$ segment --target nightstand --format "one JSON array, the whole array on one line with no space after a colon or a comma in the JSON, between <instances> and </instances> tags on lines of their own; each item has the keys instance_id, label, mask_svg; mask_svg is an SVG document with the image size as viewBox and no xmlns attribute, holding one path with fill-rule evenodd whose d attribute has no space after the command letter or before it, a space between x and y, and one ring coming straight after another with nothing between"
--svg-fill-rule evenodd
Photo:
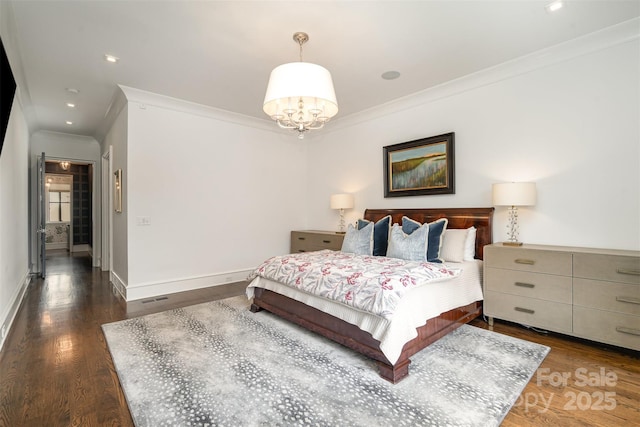
<instances>
[{"instance_id":1,"label":"nightstand","mask_svg":"<svg viewBox=\"0 0 640 427\"><path fill-rule=\"evenodd\" d=\"M344 235L336 232L328 231L304 230L306 231L291 231L291 244L290 249L291 253L315 251L326 249L338 251L341 249Z\"/></svg>"},{"instance_id":2,"label":"nightstand","mask_svg":"<svg viewBox=\"0 0 640 427\"><path fill-rule=\"evenodd\" d=\"M561 333L633 349L640 350L640 252L634 251L536 245L525 245L518 247L504 246L499 243L484 247L484 311L493 325L493 317Z\"/></svg>"}]
</instances>

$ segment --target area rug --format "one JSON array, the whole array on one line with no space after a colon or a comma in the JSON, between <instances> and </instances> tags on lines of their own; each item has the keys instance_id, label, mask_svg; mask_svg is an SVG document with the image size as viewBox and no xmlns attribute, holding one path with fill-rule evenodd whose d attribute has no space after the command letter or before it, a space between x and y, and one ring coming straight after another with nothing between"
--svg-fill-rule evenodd
<instances>
[{"instance_id":1,"label":"area rug","mask_svg":"<svg viewBox=\"0 0 640 427\"><path fill-rule=\"evenodd\" d=\"M303 425L326 426L498 426L549 351L547 347L466 325L447 335L412 358L409 377L394 385L379 377L374 363L352 351L266 312L251 313L245 296L221 300L103 325L103 330L135 424L139 426L276 426Z\"/></svg>"}]
</instances>

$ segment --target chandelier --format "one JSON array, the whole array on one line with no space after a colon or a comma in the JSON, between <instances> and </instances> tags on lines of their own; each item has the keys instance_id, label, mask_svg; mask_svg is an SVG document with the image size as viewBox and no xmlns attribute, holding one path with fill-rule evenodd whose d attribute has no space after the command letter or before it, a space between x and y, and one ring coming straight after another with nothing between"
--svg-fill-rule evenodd
<instances>
[{"instance_id":1,"label":"chandelier","mask_svg":"<svg viewBox=\"0 0 640 427\"><path fill-rule=\"evenodd\" d=\"M337 114L338 107L330 72L322 66L302 61L302 54L303 46L309 39L308 34L301 32L295 32L292 39L300 45L300 62L289 63L278 66L271 73L263 105L263 111L274 120L280 128L298 131L298 139L304 139L305 132L322 128L324 124Z\"/></svg>"}]
</instances>

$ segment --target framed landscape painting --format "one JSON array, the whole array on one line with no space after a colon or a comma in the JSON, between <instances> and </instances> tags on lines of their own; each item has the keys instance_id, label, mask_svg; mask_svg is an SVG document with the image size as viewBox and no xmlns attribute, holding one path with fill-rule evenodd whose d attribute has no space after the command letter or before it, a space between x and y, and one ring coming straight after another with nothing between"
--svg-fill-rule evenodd
<instances>
[{"instance_id":1,"label":"framed landscape painting","mask_svg":"<svg viewBox=\"0 0 640 427\"><path fill-rule=\"evenodd\" d=\"M413 196L418 195L455 194L454 177L454 132L383 147L384 153L384 168L385 172L384 191L384 197Z\"/></svg>"}]
</instances>

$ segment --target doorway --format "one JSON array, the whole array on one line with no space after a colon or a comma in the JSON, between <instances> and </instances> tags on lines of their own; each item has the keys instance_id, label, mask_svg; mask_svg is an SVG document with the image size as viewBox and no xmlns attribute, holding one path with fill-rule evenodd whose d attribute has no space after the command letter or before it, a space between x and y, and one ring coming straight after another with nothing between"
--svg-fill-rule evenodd
<instances>
[{"instance_id":1,"label":"doorway","mask_svg":"<svg viewBox=\"0 0 640 427\"><path fill-rule=\"evenodd\" d=\"M73 227L71 214L72 210L72 201L73 175L69 174L59 174L45 173L45 198L44 202L45 206L45 249L47 253L53 250L66 250L69 252L73 252L73 236L71 232Z\"/></svg>"},{"instance_id":2,"label":"doorway","mask_svg":"<svg viewBox=\"0 0 640 427\"><path fill-rule=\"evenodd\" d=\"M91 252L93 244L93 164L70 161L55 161L47 160L45 164L46 193L47 237L46 243L53 243L54 238L61 243L62 237L55 238L48 233L49 229L55 229L59 236L67 235L67 247L70 253L79 252ZM68 223L68 232L64 233L64 228ZM50 245L50 249L61 249Z\"/></svg>"}]
</instances>

